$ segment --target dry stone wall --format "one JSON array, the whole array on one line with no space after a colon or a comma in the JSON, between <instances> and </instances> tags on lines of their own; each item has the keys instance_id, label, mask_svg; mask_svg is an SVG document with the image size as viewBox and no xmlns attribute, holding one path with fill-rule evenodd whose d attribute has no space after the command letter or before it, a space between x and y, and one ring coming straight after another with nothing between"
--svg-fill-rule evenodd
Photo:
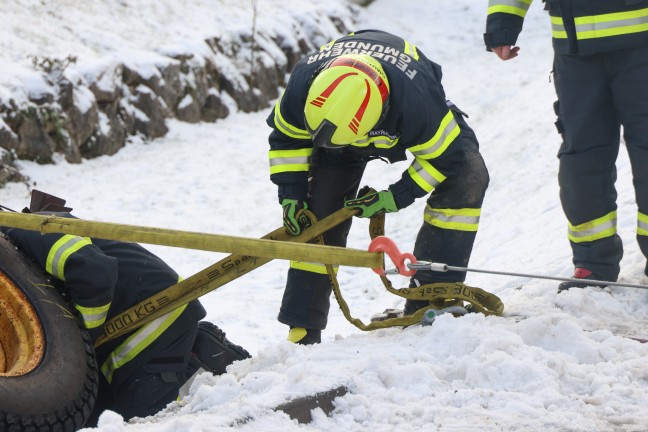
<instances>
[{"instance_id":1,"label":"dry stone wall","mask_svg":"<svg viewBox=\"0 0 648 432\"><path fill-rule=\"evenodd\" d=\"M167 134L167 120L173 118L190 123L213 122L228 116L232 110L251 112L267 108L285 83L287 76L301 56L328 41L354 30L357 6L349 4L347 16L315 16L305 28L296 19L291 33L299 36L290 40L280 34L267 34L262 31L214 37L201 42L201 49L190 52L148 52L119 57L109 56L85 65L71 55L64 59L33 58L31 74L43 81L36 89L23 89L28 97L14 98L5 91L0 96L0 186L12 181L27 181L14 164L17 158L45 164L53 162L56 154L62 154L69 163L80 163L85 159L114 154L135 135L154 140Z\"/></svg>"}]
</instances>

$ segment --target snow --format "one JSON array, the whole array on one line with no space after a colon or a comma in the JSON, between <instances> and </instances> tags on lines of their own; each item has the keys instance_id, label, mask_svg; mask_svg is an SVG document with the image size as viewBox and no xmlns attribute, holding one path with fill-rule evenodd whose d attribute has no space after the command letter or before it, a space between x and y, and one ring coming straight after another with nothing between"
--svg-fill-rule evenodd
<instances>
[{"instance_id":1,"label":"snow","mask_svg":"<svg viewBox=\"0 0 648 432\"><path fill-rule=\"evenodd\" d=\"M153 417L126 422L109 411L101 417L98 431L381 431L404 430L457 431L648 431L648 345L614 335L611 330L648 337L647 291L625 288L571 290L558 296L556 280L469 272L467 283L498 295L505 304L504 318L474 314L458 318L442 314L431 327L394 328L364 333L346 321L332 299L330 321L320 345L305 347L285 342L287 328L276 321L285 281L286 261L274 261L201 298L210 320L224 329L231 340L248 348L254 358L231 365L225 376L198 375L185 398ZM482 48L486 3L472 0L378 0L361 13L359 27L381 28L405 37L443 67L445 88L449 98L470 115L469 123L476 131L491 177L470 268L568 277L572 270L565 220L558 199L556 154L561 141L554 127L549 20L538 2L532 6L520 41L520 57L504 63ZM77 215L85 219L259 238L282 224L275 186L268 181L266 111L252 114L236 113L213 124L188 124L170 120L167 136L150 142L134 140L116 154L69 165L61 156L51 166L19 161L31 184L13 183L0 190L0 204L19 210L27 204L31 187L64 197ZM56 6L34 0L3 3L3 21L11 24L0 29L0 49L4 71L23 61L25 54L107 56L118 50L133 51L185 44L226 31L249 31L253 5L257 7L257 28L280 28L286 44L297 43L289 28L281 28L285 12L295 16L321 2L301 0L218 1L176 2L172 1L58 2ZM618 159L619 232L625 244L621 281L648 284L643 272L645 261L635 241L636 209L627 154L622 150ZM352 314L367 323L372 314L403 303L384 290L379 279L369 269L342 267L338 278ZM337 399L331 416L315 409L312 422L303 426L271 408L292 399L345 385L350 391ZM423 201L387 217L387 233L403 251L411 251L422 217ZM226 254L148 246L186 277L223 258ZM397 179L407 164L371 163L363 182L380 189ZM368 247L367 222L356 218L348 246L361 249ZM393 277L394 286L406 286L407 278ZM341 8L341 1L328 0L327 8ZM27 71L18 76L30 79Z\"/></svg>"}]
</instances>

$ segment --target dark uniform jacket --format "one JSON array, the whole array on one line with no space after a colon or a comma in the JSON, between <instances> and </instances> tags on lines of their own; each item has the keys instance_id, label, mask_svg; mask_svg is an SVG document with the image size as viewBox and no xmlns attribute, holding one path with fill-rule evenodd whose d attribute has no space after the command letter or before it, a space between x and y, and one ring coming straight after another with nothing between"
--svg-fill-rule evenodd
<instances>
[{"instance_id":1,"label":"dark uniform jacket","mask_svg":"<svg viewBox=\"0 0 648 432\"><path fill-rule=\"evenodd\" d=\"M333 41L301 59L295 67L285 90L266 122L273 128L269 139L270 145L270 179L279 186L279 198L307 199L307 178L313 152L313 145L305 126L304 109L312 77L322 64L338 56L346 54L369 54L380 62L387 76L390 88L389 108L383 121L378 123L369 134L368 139L343 150L354 153L360 160L381 157L393 162L406 159L408 150L414 157L414 161L398 181L390 186L398 207L403 208L430 192L450 174L444 171L444 161L452 157L458 146L450 146L460 133L460 129L448 105L441 82L442 74L441 67L430 60L412 44L392 34L375 30L362 30Z\"/></svg>"},{"instance_id":2,"label":"dark uniform jacket","mask_svg":"<svg viewBox=\"0 0 648 432\"><path fill-rule=\"evenodd\" d=\"M554 49L557 54L570 54L587 55L648 45L648 0L543 0L550 15ZM487 48L515 45L528 9L533 0L489 0L489 7L486 32L484 37Z\"/></svg>"},{"instance_id":3,"label":"dark uniform jacket","mask_svg":"<svg viewBox=\"0 0 648 432\"><path fill-rule=\"evenodd\" d=\"M17 246L52 276L57 284L80 314L92 338L97 337L104 323L115 315L178 282L178 274L158 257L138 244L132 243L81 237L63 234L42 234L38 232L14 228L2 227L0 229L12 239ZM109 383L117 370L131 369L155 356L155 344L161 340L172 342L174 333L180 334L207 314L199 301L193 301L186 306L182 306L133 332L110 341L100 346L97 351L97 359ZM74 217L67 213L53 213L60 217Z\"/></svg>"}]
</instances>

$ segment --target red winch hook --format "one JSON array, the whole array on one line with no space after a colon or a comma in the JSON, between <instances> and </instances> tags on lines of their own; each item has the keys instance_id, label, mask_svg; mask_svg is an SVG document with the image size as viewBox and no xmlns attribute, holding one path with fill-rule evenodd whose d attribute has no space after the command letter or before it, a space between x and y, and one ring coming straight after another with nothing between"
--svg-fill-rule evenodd
<instances>
[{"instance_id":1,"label":"red winch hook","mask_svg":"<svg viewBox=\"0 0 648 432\"><path fill-rule=\"evenodd\" d=\"M394 241L387 237L383 236L378 236L373 239L370 244L368 250L370 252L383 252L388 255L396 267L397 273L404 276L412 276L416 273L416 269L410 269L406 260L411 264L417 263L416 257L410 253L401 253ZM393 273L381 268L374 268L373 271L382 276Z\"/></svg>"}]
</instances>

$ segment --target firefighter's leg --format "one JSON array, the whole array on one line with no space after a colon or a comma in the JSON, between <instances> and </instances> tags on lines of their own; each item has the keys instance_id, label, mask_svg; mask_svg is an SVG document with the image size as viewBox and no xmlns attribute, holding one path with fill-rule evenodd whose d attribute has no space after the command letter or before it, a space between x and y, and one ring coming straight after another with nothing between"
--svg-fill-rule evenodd
<instances>
[{"instance_id":1,"label":"firefighter's leg","mask_svg":"<svg viewBox=\"0 0 648 432\"><path fill-rule=\"evenodd\" d=\"M623 127L624 137L631 162L636 201L638 208L637 240L644 256L648 257L648 78L648 46L620 51L609 54L610 59L609 66L612 70L613 79L611 83L615 105Z\"/></svg>"},{"instance_id":2,"label":"firefighter's leg","mask_svg":"<svg viewBox=\"0 0 648 432\"><path fill-rule=\"evenodd\" d=\"M278 319L279 321L292 327L320 331L326 327L330 303L330 296L332 288L324 265L305 261L292 261ZM354 197L358 189L366 163L341 160L335 164L323 163L312 167L309 189L308 207L320 220L342 208L345 200ZM324 234L325 245L345 246L352 220L349 219Z\"/></svg>"},{"instance_id":3,"label":"firefighter's leg","mask_svg":"<svg viewBox=\"0 0 648 432\"><path fill-rule=\"evenodd\" d=\"M177 400L180 388L184 382L185 374L189 359L189 355L197 333L197 324L193 323L182 332L178 332L176 338L169 343L162 347L155 346L156 341L146 349L155 352L155 356L133 371L123 380L116 377L121 383L117 386L111 386L112 392L112 401L107 408L120 414L127 420L133 417L144 417L152 415L163 409L170 403Z\"/></svg>"},{"instance_id":4,"label":"firefighter's leg","mask_svg":"<svg viewBox=\"0 0 648 432\"><path fill-rule=\"evenodd\" d=\"M453 266L467 267L477 231L482 204L489 181L489 175L483 159L479 151L477 141L472 131L462 119L458 119L462 129L461 141L453 144L463 146L462 158L445 169L452 173L429 197L424 213L424 221L416 239L414 254L418 260L440 262ZM465 280L466 272L419 272L411 281L410 286L439 282L461 282ZM405 313L410 314L420 308L427 306L429 302L413 301L407 300L405 306Z\"/></svg>"},{"instance_id":5,"label":"firefighter's leg","mask_svg":"<svg viewBox=\"0 0 648 432\"><path fill-rule=\"evenodd\" d=\"M574 56L556 55L554 63L555 85L558 98L556 109L559 130L562 134L563 142L559 152L559 171L560 199L569 224L569 239L573 254L573 263L576 268L583 268L592 272L592 278L604 280L616 280L619 273L619 263L623 253L621 240L616 231L616 203L617 193L614 185L616 178L615 162L618 154L620 137L620 126L610 89L603 55L585 56Z\"/></svg>"}]
</instances>

